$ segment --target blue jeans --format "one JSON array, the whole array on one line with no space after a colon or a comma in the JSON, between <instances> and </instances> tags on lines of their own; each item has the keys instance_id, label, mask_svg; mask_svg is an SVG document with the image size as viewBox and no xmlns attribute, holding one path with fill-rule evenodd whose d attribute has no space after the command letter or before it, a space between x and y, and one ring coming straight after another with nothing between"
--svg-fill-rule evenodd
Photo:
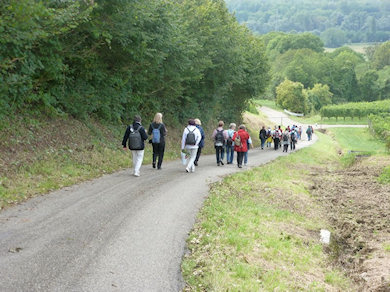
<instances>
[{"instance_id":1,"label":"blue jeans","mask_svg":"<svg viewBox=\"0 0 390 292\"><path fill-rule=\"evenodd\" d=\"M233 163L234 151L234 146L232 145L230 146L226 145L227 163L228 162L229 164Z\"/></svg>"},{"instance_id":2,"label":"blue jeans","mask_svg":"<svg viewBox=\"0 0 390 292\"><path fill-rule=\"evenodd\" d=\"M244 152L244 164L247 164L248 160L248 151L246 152Z\"/></svg>"}]
</instances>

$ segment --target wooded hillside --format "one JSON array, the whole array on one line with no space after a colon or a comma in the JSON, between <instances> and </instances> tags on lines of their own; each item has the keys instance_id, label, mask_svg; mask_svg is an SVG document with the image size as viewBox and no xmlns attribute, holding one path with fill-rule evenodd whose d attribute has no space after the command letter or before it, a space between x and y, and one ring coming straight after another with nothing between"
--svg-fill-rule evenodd
<instances>
[{"instance_id":1,"label":"wooded hillside","mask_svg":"<svg viewBox=\"0 0 390 292\"><path fill-rule=\"evenodd\" d=\"M330 0L315 0L317 1L303 0L226 0L229 8L236 16L240 23L244 23L251 29L260 34L264 34L272 31L295 32L311 32L316 35L321 37L327 47L336 47L344 45L345 43L376 42L383 42L390 39L390 2L378 0L342 0L338 1Z\"/></svg>"},{"instance_id":2,"label":"wooded hillside","mask_svg":"<svg viewBox=\"0 0 390 292\"><path fill-rule=\"evenodd\" d=\"M69 114L77 118L91 116L110 121L118 121L137 113L150 117L157 111L164 113L165 119L171 122L181 122L191 116L196 116L206 120L219 118L229 120L238 119L250 98L259 95L264 89L268 80L268 66L264 53L262 42L236 20L228 11L223 0L150 0L146 1L126 0L3 0L0 9L0 116L25 111L48 115Z\"/></svg>"}]
</instances>

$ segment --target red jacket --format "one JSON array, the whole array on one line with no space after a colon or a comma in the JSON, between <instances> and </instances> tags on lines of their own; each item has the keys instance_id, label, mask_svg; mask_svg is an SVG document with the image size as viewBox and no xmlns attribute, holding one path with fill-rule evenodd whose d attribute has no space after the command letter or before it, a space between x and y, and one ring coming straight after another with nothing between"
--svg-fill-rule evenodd
<instances>
[{"instance_id":1,"label":"red jacket","mask_svg":"<svg viewBox=\"0 0 390 292\"><path fill-rule=\"evenodd\" d=\"M239 129L238 132L235 132L232 139L234 142L238 134L239 135L241 140L241 146L234 146L234 151L239 152L247 152L248 150L247 145L247 141L249 138L249 133L242 129Z\"/></svg>"}]
</instances>

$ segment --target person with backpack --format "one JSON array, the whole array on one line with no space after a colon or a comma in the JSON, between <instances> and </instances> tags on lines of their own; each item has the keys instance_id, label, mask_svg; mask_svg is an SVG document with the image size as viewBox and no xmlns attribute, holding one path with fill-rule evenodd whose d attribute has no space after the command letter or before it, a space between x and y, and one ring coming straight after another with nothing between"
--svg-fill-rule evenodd
<instances>
[{"instance_id":1,"label":"person with backpack","mask_svg":"<svg viewBox=\"0 0 390 292\"><path fill-rule=\"evenodd\" d=\"M201 139L201 135L200 130L196 127L194 119L190 119L186 128L184 129L182 137L181 148L182 153L187 152L189 153L189 158L187 163L186 170L187 173L191 172L195 172L195 164L194 164Z\"/></svg>"},{"instance_id":2,"label":"person with backpack","mask_svg":"<svg viewBox=\"0 0 390 292\"><path fill-rule=\"evenodd\" d=\"M262 128L259 133L259 138L261 142L261 148L263 151L265 143L265 142L267 138L267 131L265 130L265 126L262 126Z\"/></svg>"},{"instance_id":3,"label":"person with backpack","mask_svg":"<svg viewBox=\"0 0 390 292\"><path fill-rule=\"evenodd\" d=\"M308 137L308 141L310 141L312 137L313 131L312 127L309 125L306 131L307 137Z\"/></svg>"},{"instance_id":4,"label":"person with backpack","mask_svg":"<svg viewBox=\"0 0 390 292\"><path fill-rule=\"evenodd\" d=\"M233 138L235 132L236 126L236 124L234 123L230 123L229 128L227 131L227 135L228 137L226 141L226 148L227 164L231 164L233 163L234 155L234 143L232 138Z\"/></svg>"},{"instance_id":5,"label":"person with backpack","mask_svg":"<svg viewBox=\"0 0 390 292\"><path fill-rule=\"evenodd\" d=\"M144 141L147 140L148 136L145 130L142 126L141 122L141 118L139 115L135 115L133 124L128 126L125 132L122 143L123 149L127 150L126 146L128 141L128 146L132 153L133 162L134 170L134 176L139 177L140 175L140 169L143 161L144 153Z\"/></svg>"},{"instance_id":6,"label":"person with backpack","mask_svg":"<svg viewBox=\"0 0 390 292\"><path fill-rule=\"evenodd\" d=\"M212 135L212 137L214 140L214 144L216 152L216 158L218 166L223 165L224 165L223 161L225 143L228 138L227 131L223 130L224 123L223 121L219 121L218 126L214 131Z\"/></svg>"},{"instance_id":7,"label":"person with backpack","mask_svg":"<svg viewBox=\"0 0 390 292\"><path fill-rule=\"evenodd\" d=\"M158 157L157 167L160 171L163 160L165 148L165 138L167 131L165 126L163 123L162 119L163 115L160 113L156 113L152 123L150 125L148 131L148 135L152 135L152 139L149 141L152 143L153 151L153 156L152 167L156 169L156 163Z\"/></svg>"},{"instance_id":8,"label":"person with backpack","mask_svg":"<svg viewBox=\"0 0 390 292\"><path fill-rule=\"evenodd\" d=\"M239 126L239 130L234 134L233 138L234 144L234 148L237 153L237 163L239 168L242 168L242 164L245 153L248 150L247 145L247 141L249 138L249 134L246 130L245 124L244 126L243 124Z\"/></svg>"},{"instance_id":9,"label":"person with backpack","mask_svg":"<svg viewBox=\"0 0 390 292\"><path fill-rule=\"evenodd\" d=\"M267 144L267 148L271 148L273 139L271 127L268 127L267 134L267 141L266 139Z\"/></svg>"},{"instance_id":10,"label":"person with backpack","mask_svg":"<svg viewBox=\"0 0 390 292\"><path fill-rule=\"evenodd\" d=\"M205 137L205 133L202 127L201 126L201 121L199 119L195 119L195 124L196 126L199 130L201 134L201 139L199 143L196 157L194 163L195 166L198 166L198 162L201 154L202 149L204 146Z\"/></svg>"},{"instance_id":11,"label":"person with backpack","mask_svg":"<svg viewBox=\"0 0 390 292\"><path fill-rule=\"evenodd\" d=\"M275 125L275 129L273 133L274 146L274 150L278 150L280 141L281 133L279 129Z\"/></svg>"},{"instance_id":12,"label":"person with backpack","mask_svg":"<svg viewBox=\"0 0 390 292\"><path fill-rule=\"evenodd\" d=\"M290 133L290 147L291 151L295 150L297 141L298 134L296 126L295 129L294 127Z\"/></svg>"},{"instance_id":13,"label":"person with backpack","mask_svg":"<svg viewBox=\"0 0 390 292\"><path fill-rule=\"evenodd\" d=\"M282 135L282 142L283 148L283 152L288 152L288 148L290 141L289 132L288 128L286 128Z\"/></svg>"}]
</instances>

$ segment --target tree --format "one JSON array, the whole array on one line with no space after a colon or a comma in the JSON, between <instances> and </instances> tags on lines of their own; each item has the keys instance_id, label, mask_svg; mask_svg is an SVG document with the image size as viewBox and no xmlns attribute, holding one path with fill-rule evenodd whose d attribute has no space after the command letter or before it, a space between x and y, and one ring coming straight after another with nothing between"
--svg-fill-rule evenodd
<instances>
[{"instance_id":1,"label":"tree","mask_svg":"<svg viewBox=\"0 0 390 292\"><path fill-rule=\"evenodd\" d=\"M373 56L371 66L376 69L381 69L385 67L386 66L390 66L390 41L387 41L376 48L374 53Z\"/></svg>"},{"instance_id":2,"label":"tree","mask_svg":"<svg viewBox=\"0 0 390 292\"><path fill-rule=\"evenodd\" d=\"M306 90L309 102L314 109L314 110L318 111L324 106L332 103L332 100L333 94L331 93L328 85L317 84L316 83L312 89L310 89Z\"/></svg>"},{"instance_id":3,"label":"tree","mask_svg":"<svg viewBox=\"0 0 390 292\"><path fill-rule=\"evenodd\" d=\"M291 111L299 113L307 113L309 108L308 107L307 93L304 91L304 87L302 83L297 82L293 82L287 79L281 83L276 89L276 103L282 107Z\"/></svg>"}]
</instances>

